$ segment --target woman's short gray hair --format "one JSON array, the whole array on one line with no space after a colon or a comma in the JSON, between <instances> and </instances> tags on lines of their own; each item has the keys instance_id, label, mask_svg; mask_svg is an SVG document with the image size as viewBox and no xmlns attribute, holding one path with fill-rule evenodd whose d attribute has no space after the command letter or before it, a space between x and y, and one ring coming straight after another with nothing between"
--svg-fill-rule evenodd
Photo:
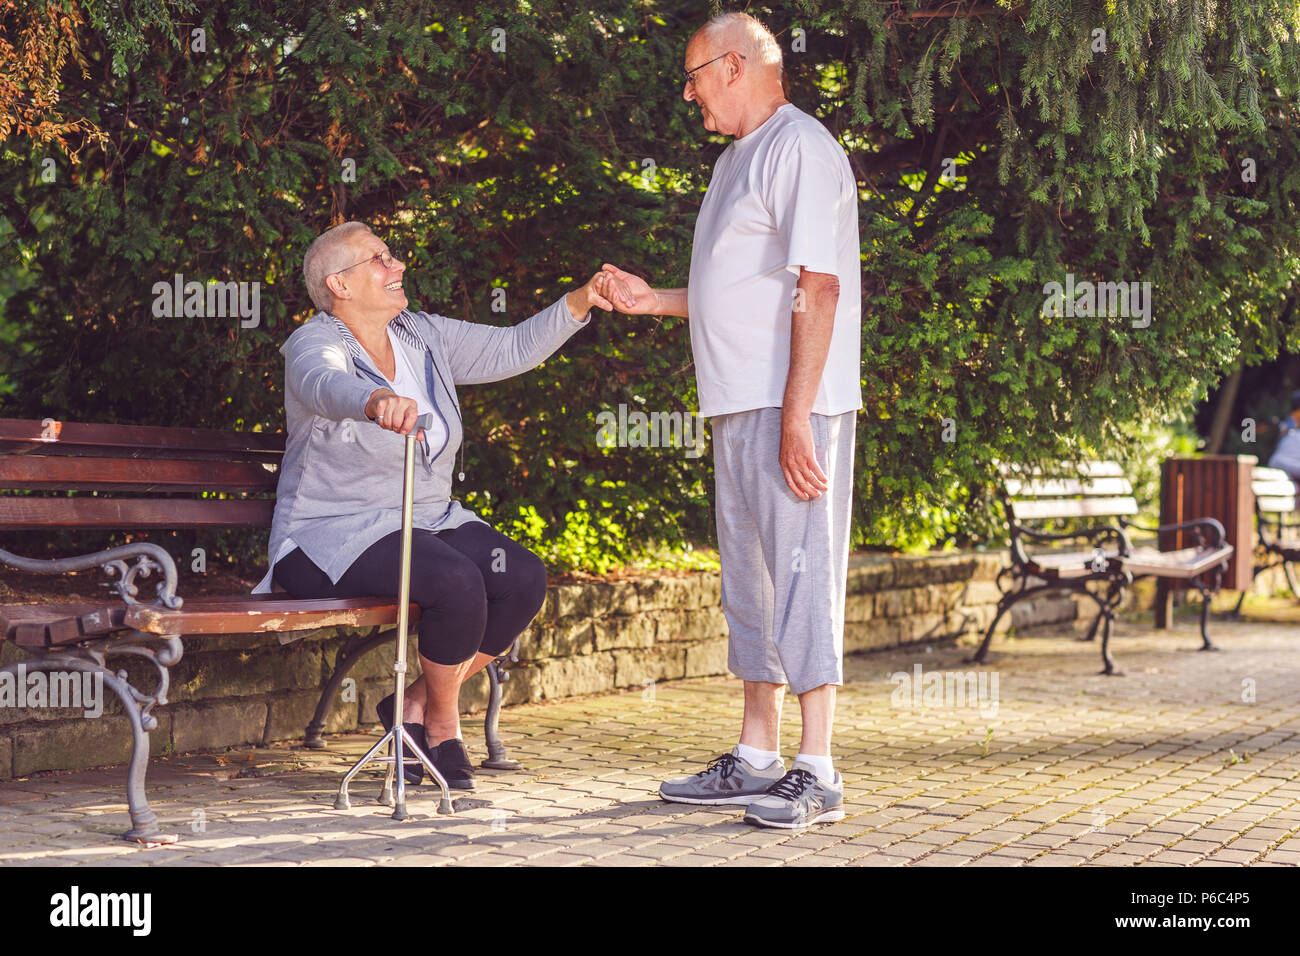
<instances>
[{"instance_id":1,"label":"woman's short gray hair","mask_svg":"<svg viewBox=\"0 0 1300 956\"><path fill-rule=\"evenodd\" d=\"M326 284L326 277L348 267L351 263L345 260L351 255L347 241L360 232L372 232L365 223L358 221L349 221L330 228L318 236L308 248L303 261L303 272L309 295L316 308L321 311L329 312L333 306L333 295Z\"/></svg>"}]
</instances>

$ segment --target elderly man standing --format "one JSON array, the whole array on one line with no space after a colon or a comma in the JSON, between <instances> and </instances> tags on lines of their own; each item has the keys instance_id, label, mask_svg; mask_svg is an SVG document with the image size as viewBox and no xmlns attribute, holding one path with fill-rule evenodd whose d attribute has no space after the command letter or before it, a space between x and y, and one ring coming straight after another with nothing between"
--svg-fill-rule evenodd
<instances>
[{"instance_id":1,"label":"elderly man standing","mask_svg":"<svg viewBox=\"0 0 1300 956\"><path fill-rule=\"evenodd\" d=\"M836 686L842 683L842 645L856 413L860 407L860 257L856 184L844 150L818 121L787 102L783 93L781 49L770 32L747 13L715 17L691 38L686 51L684 99L698 104L705 129L734 137L717 162L696 223L688 287L658 290L621 269L606 265L627 287L611 296L622 312L689 316L701 415L712 419L723 608L729 625L729 668L744 681L744 714L739 744L694 775L665 781L659 791L664 800L696 804L747 804L746 822L788 828L843 819L843 785L830 753ZM799 751L789 773L780 758L779 721L786 684L798 696L803 723Z\"/></svg>"}]
</instances>

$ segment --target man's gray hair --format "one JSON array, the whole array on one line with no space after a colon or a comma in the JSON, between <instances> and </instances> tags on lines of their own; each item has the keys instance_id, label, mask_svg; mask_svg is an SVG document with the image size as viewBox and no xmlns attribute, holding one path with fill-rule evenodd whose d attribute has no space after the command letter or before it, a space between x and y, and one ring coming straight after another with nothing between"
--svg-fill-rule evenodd
<instances>
[{"instance_id":1,"label":"man's gray hair","mask_svg":"<svg viewBox=\"0 0 1300 956\"><path fill-rule=\"evenodd\" d=\"M732 43L739 48L735 51L744 55L754 63L781 68L783 61L782 49L771 32L757 19L749 14L741 12L721 13L710 19L699 31L712 47L727 37L732 37Z\"/></svg>"},{"instance_id":2,"label":"man's gray hair","mask_svg":"<svg viewBox=\"0 0 1300 956\"><path fill-rule=\"evenodd\" d=\"M306 252L303 262L303 272L309 295L317 310L328 312L333 308L333 295L324 281L327 276L346 268L353 263L346 261L351 254L348 244L349 240L360 232L372 232L366 224L358 221L349 221L330 228L316 238Z\"/></svg>"}]
</instances>

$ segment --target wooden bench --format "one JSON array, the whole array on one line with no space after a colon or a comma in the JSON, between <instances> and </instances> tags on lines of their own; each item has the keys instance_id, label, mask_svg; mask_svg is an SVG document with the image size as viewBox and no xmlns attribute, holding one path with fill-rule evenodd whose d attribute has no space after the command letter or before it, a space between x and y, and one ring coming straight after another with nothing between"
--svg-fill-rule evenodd
<instances>
[{"instance_id":1,"label":"wooden bench","mask_svg":"<svg viewBox=\"0 0 1300 956\"><path fill-rule=\"evenodd\" d=\"M1295 565L1300 561L1300 513L1297 509L1298 486L1284 470L1274 468L1254 467L1252 475L1252 486L1258 538L1256 552L1263 560L1254 564L1252 579L1270 568L1280 566L1293 596L1300 600L1300 582ZM1243 591L1232 614L1238 617L1246 595Z\"/></svg>"},{"instance_id":2,"label":"wooden bench","mask_svg":"<svg viewBox=\"0 0 1300 956\"><path fill-rule=\"evenodd\" d=\"M1009 525L1011 566L1003 569L996 580L1002 596L981 645L968 662L984 662L997 624L1016 602L1049 591L1071 591L1085 594L1100 607L1084 640L1093 640L1101 624L1103 674L1119 675L1108 649L1116 610L1127 588L1137 579L1150 576L1188 581L1200 590L1203 600L1201 616L1202 651L1215 649L1206 630L1211 595L1216 590L1233 547L1225 542L1222 524L1213 519L1203 519L1143 529L1128 519L1139 512L1129 479L1116 462L1084 462L1076 464L1058 463L1047 472L1003 466L999 493ZM1196 546L1163 552L1149 545L1135 546L1128 536L1129 529L1160 533L1186 529L1195 538ZM1075 523L1072 529L1055 534L1033 529L1028 523L1062 519ZM1029 546L1049 544L1049 548L1030 551ZM1087 585L1097 583L1097 594Z\"/></svg>"},{"instance_id":3,"label":"wooden bench","mask_svg":"<svg viewBox=\"0 0 1300 956\"><path fill-rule=\"evenodd\" d=\"M32 656L0 670L98 673L121 702L133 730L133 748L128 769L127 796L132 825L125 838L142 842L174 842L177 836L162 833L144 795L150 732L158 725L153 709L167 703L170 670L183 656L183 636L277 633L285 643L324 627L369 628L344 640L305 734L305 747L323 748L322 728L347 674L361 656L396 637L397 605L393 597L294 601L283 594L180 597L177 593L178 572L170 554L155 543L134 542L86 556L54 560L31 559L0 549L0 563L28 572L56 574L100 568L110 577L112 595L92 602L0 606L0 641L9 640ZM0 419L0 530L155 530L269 528L284 439L282 434ZM487 667L490 692L485 728L489 767L513 769L497 730L506 660L517 661L517 645ZM112 656L148 660L151 687L137 688L107 662ZM411 605L411 625L419 624L419 608Z\"/></svg>"}]
</instances>

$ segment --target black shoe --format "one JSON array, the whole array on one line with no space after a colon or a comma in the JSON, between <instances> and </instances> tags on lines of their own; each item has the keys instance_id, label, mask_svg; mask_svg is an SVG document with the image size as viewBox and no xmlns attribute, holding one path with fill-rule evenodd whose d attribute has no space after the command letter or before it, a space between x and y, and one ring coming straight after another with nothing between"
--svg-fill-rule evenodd
<instances>
[{"instance_id":1,"label":"black shoe","mask_svg":"<svg viewBox=\"0 0 1300 956\"><path fill-rule=\"evenodd\" d=\"M435 766L447 782L450 788L464 790L474 790L476 785L474 771L461 739L451 738L441 743L435 748L427 748Z\"/></svg>"},{"instance_id":2,"label":"black shoe","mask_svg":"<svg viewBox=\"0 0 1300 956\"><path fill-rule=\"evenodd\" d=\"M395 695L390 695L377 703L376 712L386 732L392 728L394 720ZM423 779L425 771L422 763L404 763L403 774L407 785L419 785ZM427 751L427 743L423 723L405 722L403 727L421 749ZM403 754L404 758L416 755L408 753L409 748L404 741Z\"/></svg>"}]
</instances>

